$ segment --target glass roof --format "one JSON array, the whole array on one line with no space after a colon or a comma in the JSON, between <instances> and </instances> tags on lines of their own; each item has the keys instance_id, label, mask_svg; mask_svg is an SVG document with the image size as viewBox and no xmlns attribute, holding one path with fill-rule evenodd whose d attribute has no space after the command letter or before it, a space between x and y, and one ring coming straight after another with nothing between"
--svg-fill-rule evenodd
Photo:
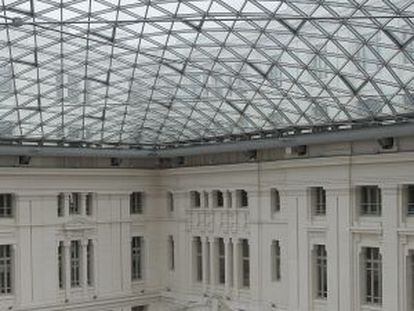
<instances>
[{"instance_id":1,"label":"glass roof","mask_svg":"<svg viewBox=\"0 0 414 311\"><path fill-rule=\"evenodd\" d=\"M388 0L157 0L1 0L2 8L0 23L0 139L17 139L23 142L82 142L106 145L129 145L145 147L157 147L239 138L245 135L277 132L286 129L358 122L371 124L384 119L398 120L414 112L413 98L414 90L414 1Z\"/></svg>"}]
</instances>

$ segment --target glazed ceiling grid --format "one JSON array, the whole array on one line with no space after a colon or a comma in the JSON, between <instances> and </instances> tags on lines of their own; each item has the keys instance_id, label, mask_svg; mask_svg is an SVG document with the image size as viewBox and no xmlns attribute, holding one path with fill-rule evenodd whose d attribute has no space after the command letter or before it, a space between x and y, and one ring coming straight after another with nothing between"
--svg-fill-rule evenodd
<instances>
[{"instance_id":1,"label":"glazed ceiling grid","mask_svg":"<svg viewBox=\"0 0 414 311\"><path fill-rule=\"evenodd\" d=\"M1 0L3 17L0 29L0 138L15 138L39 141L83 141L92 143L161 146L173 143L200 142L213 137L230 137L245 133L264 132L287 128L352 122L360 120L370 123L381 117L397 118L413 112L414 66L413 19L405 16L414 16L414 1L344 0L327 1L305 0L188 0L184 1L92 0L40 0L22 1Z\"/></svg>"}]
</instances>

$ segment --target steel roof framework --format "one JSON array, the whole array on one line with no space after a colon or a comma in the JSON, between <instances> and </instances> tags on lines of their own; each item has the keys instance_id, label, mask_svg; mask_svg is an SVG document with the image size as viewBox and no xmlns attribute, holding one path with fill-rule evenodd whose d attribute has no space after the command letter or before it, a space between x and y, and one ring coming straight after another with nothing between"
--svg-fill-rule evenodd
<instances>
[{"instance_id":1,"label":"steel roof framework","mask_svg":"<svg viewBox=\"0 0 414 311\"><path fill-rule=\"evenodd\" d=\"M202 145L212 141L253 139L251 134L270 133L295 128L357 123L371 125L385 119L398 121L413 113L414 69L413 23L414 1L337 0L327 1L301 0L280 1L270 0L188 0L183 1L93 0L1 0L4 21L0 26L0 139L44 143L85 142L101 146L122 145L153 149L185 145Z\"/></svg>"}]
</instances>

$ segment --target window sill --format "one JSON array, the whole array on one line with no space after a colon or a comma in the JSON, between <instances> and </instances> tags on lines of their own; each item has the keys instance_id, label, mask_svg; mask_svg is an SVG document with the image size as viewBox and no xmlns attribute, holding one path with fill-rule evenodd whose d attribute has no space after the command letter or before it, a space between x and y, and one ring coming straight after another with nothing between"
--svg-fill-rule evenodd
<instances>
[{"instance_id":1,"label":"window sill","mask_svg":"<svg viewBox=\"0 0 414 311\"><path fill-rule=\"evenodd\" d=\"M373 305L361 305L361 311L380 311L382 310L382 306L377 304Z\"/></svg>"},{"instance_id":2,"label":"window sill","mask_svg":"<svg viewBox=\"0 0 414 311\"><path fill-rule=\"evenodd\" d=\"M8 300L13 300L14 298L14 294L0 294L0 299L1 301Z\"/></svg>"}]
</instances>

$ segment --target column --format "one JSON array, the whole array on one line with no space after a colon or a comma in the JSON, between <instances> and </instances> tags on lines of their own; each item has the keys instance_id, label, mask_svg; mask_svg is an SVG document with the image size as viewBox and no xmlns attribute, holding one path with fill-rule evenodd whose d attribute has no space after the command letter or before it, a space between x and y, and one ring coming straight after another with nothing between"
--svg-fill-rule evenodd
<instances>
[{"instance_id":1,"label":"column","mask_svg":"<svg viewBox=\"0 0 414 311\"><path fill-rule=\"evenodd\" d=\"M88 287L87 278L87 252L88 240L86 239L82 239L81 242L82 259L81 262L81 280L82 288L86 291Z\"/></svg>"},{"instance_id":2,"label":"column","mask_svg":"<svg viewBox=\"0 0 414 311\"><path fill-rule=\"evenodd\" d=\"M217 260L216 243L217 245L216 240L214 237L210 237L209 239L210 253L210 285L215 286L216 286L217 282L217 267L216 262Z\"/></svg>"},{"instance_id":3,"label":"column","mask_svg":"<svg viewBox=\"0 0 414 311\"><path fill-rule=\"evenodd\" d=\"M64 200L64 217L68 217L69 215L69 195L71 194L67 193L65 193L63 194Z\"/></svg>"},{"instance_id":4,"label":"column","mask_svg":"<svg viewBox=\"0 0 414 311\"><path fill-rule=\"evenodd\" d=\"M228 238L224 238L225 250L225 289L226 293L228 293L232 284L232 259L231 248L230 239Z\"/></svg>"},{"instance_id":5,"label":"column","mask_svg":"<svg viewBox=\"0 0 414 311\"><path fill-rule=\"evenodd\" d=\"M208 255L207 257L208 250L208 246L207 237L201 237L202 247L202 275L203 289L205 292L207 288L208 278Z\"/></svg>"},{"instance_id":6,"label":"column","mask_svg":"<svg viewBox=\"0 0 414 311\"><path fill-rule=\"evenodd\" d=\"M20 280L20 276L18 275L19 271L19 264L17 254L17 246L16 244L12 244L12 271L12 293L15 297L16 300L19 301L20 295L19 288L20 288L18 283Z\"/></svg>"},{"instance_id":7,"label":"column","mask_svg":"<svg viewBox=\"0 0 414 311\"><path fill-rule=\"evenodd\" d=\"M65 287L66 297L68 298L70 292L71 284L71 273L70 264L71 266L70 257L70 241L64 241L64 266L65 272L64 277Z\"/></svg>"},{"instance_id":8,"label":"column","mask_svg":"<svg viewBox=\"0 0 414 311\"><path fill-rule=\"evenodd\" d=\"M82 216L86 216L86 194L84 193L79 193L80 197L80 213Z\"/></svg>"},{"instance_id":9,"label":"column","mask_svg":"<svg viewBox=\"0 0 414 311\"><path fill-rule=\"evenodd\" d=\"M398 185L385 185L381 187L382 197L383 239L380 252L382 256L382 268L383 274L382 278L383 282L382 290L383 300L383 310L399 310L399 288L401 288L400 284L398 266L400 250L397 230L399 223L398 210L399 196L399 192Z\"/></svg>"},{"instance_id":10,"label":"column","mask_svg":"<svg viewBox=\"0 0 414 311\"><path fill-rule=\"evenodd\" d=\"M231 204L230 204L231 202L229 201L231 201L229 197L230 193L229 191L225 190L223 192L223 197L224 203L223 201L224 205L223 203L224 210L225 209L231 208Z\"/></svg>"},{"instance_id":11,"label":"column","mask_svg":"<svg viewBox=\"0 0 414 311\"><path fill-rule=\"evenodd\" d=\"M210 204L211 204L209 194L209 192L203 191L200 192L201 200L201 208L204 209L208 209Z\"/></svg>"},{"instance_id":12,"label":"column","mask_svg":"<svg viewBox=\"0 0 414 311\"><path fill-rule=\"evenodd\" d=\"M236 238L232 238L233 244L233 286L235 290L238 290L240 287L240 239Z\"/></svg>"}]
</instances>

